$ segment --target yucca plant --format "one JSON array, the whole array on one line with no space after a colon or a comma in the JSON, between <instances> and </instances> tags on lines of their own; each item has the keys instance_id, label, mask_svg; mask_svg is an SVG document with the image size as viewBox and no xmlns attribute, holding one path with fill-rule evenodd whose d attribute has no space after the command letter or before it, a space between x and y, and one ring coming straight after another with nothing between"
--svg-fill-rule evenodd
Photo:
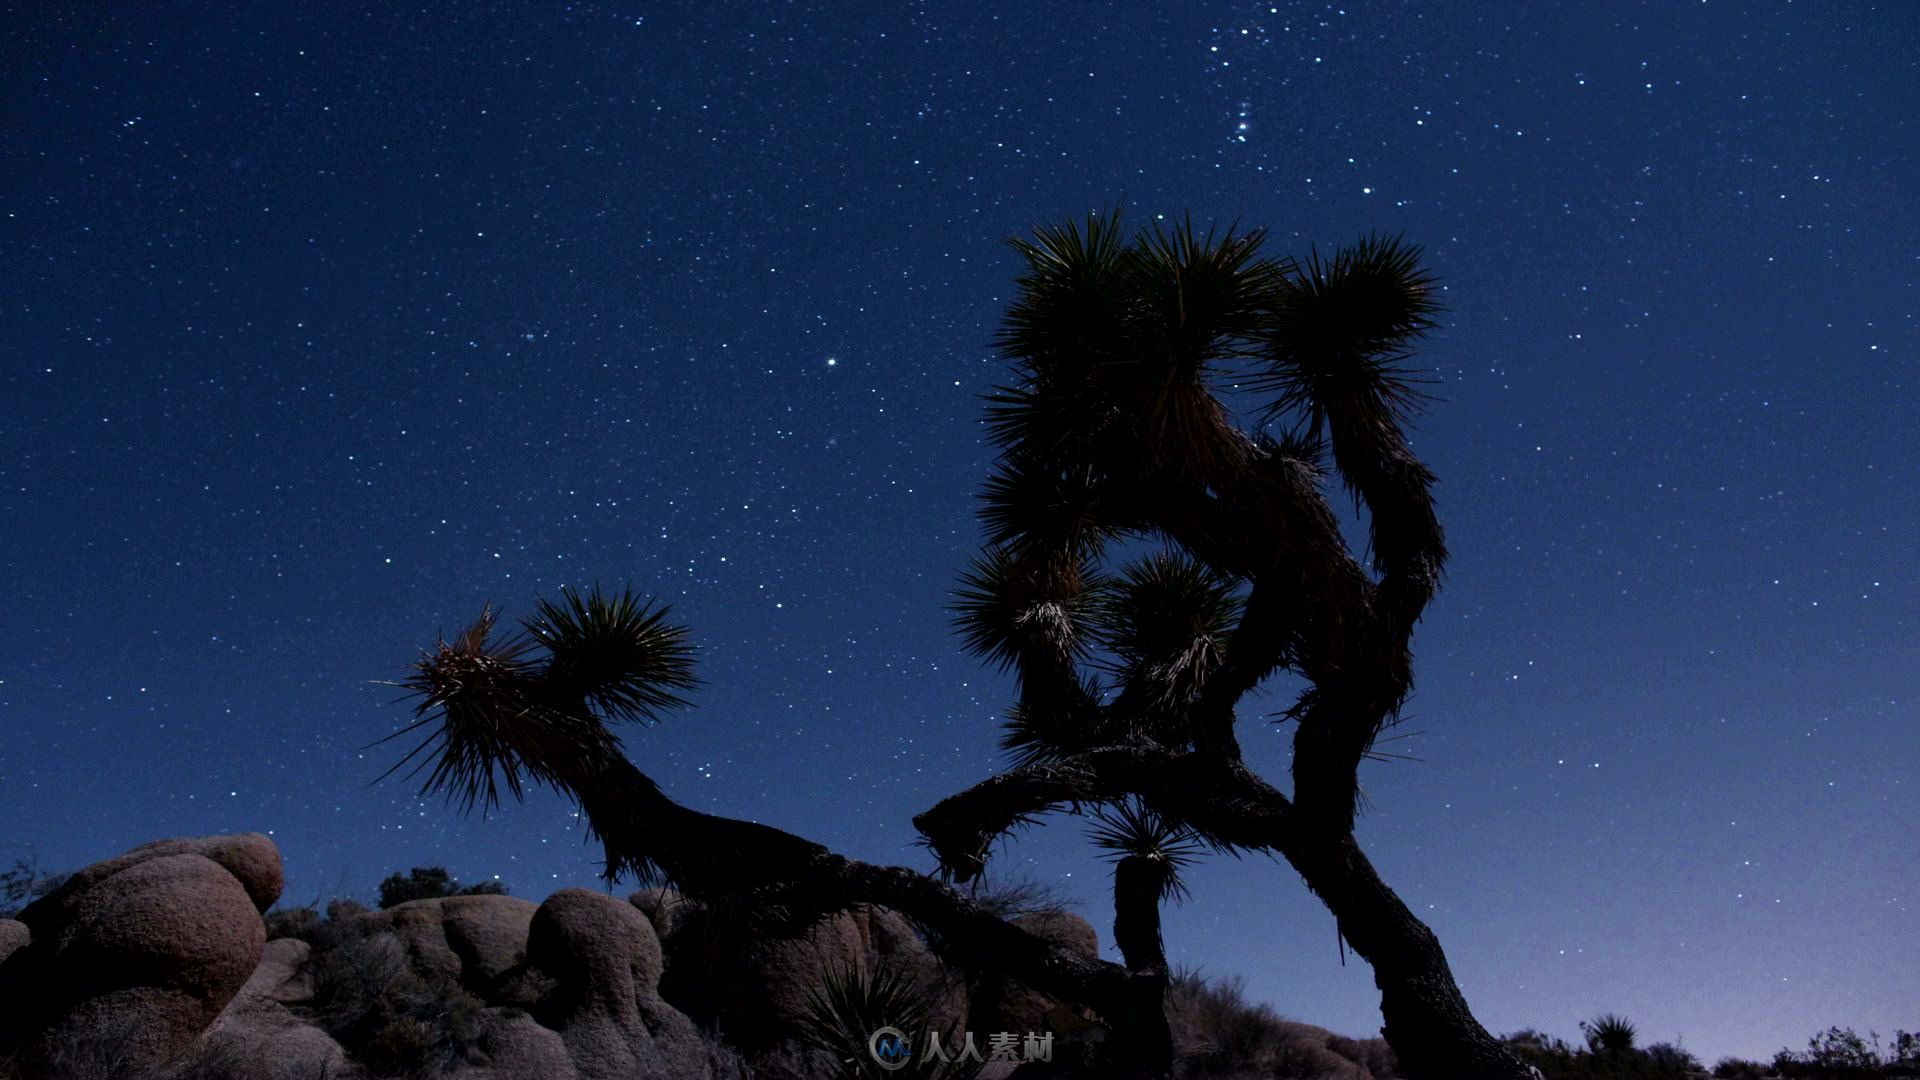
<instances>
[{"instance_id":1,"label":"yucca plant","mask_svg":"<svg viewBox=\"0 0 1920 1080\"><path fill-rule=\"evenodd\" d=\"M1624 1017L1613 1013L1604 1013L1590 1020L1581 1022L1580 1027L1590 1050L1594 1052L1618 1056L1634 1049L1637 1037L1637 1028Z\"/></svg>"},{"instance_id":2,"label":"yucca plant","mask_svg":"<svg viewBox=\"0 0 1920 1080\"><path fill-rule=\"evenodd\" d=\"M846 1075L876 1080L888 1077L916 1080L963 1080L980 1072L980 1063L955 1060L962 1045L958 1032L947 1027L935 1032L939 999L937 989L917 980L891 965L880 963L868 972L848 963L823 970L820 983L808 989L800 1020L804 1041L831 1056ZM937 1034L948 1061L932 1055L929 1036Z\"/></svg>"}]
</instances>

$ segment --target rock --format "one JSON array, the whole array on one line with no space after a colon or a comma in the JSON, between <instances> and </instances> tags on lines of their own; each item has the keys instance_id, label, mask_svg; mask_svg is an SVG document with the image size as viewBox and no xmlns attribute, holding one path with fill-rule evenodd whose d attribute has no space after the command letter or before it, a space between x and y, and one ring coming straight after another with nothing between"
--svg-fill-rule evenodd
<instances>
[{"instance_id":1,"label":"rock","mask_svg":"<svg viewBox=\"0 0 1920 1080\"><path fill-rule=\"evenodd\" d=\"M580 1080L698 1080L709 1075L705 1046L691 1021L660 998L658 990L663 961L659 942L649 921L632 905L586 889L567 889L550 896L533 915L527 940L526 967L552 981L552 987L533 1010L533 1019L559 1033Z\"/></svg>"},{"instance_id":2,"label":"rock","mask_svg":"<svg viewBox=\"0 0 1920 1080\"><path fill-rule=\"evenodd\" d=\"M8 958L15 952L25 947L31 939L31 932L25 924L13 919L0 919L0 965L4 965Z\"/></svg>"},{"instance_id":3,"label":"rock","mask_svg":"<svg viewBox=\"0 0 1920 1080\"><path fill-rule=\"evenodd\" d=\"M1098 933L1091 923L1079 915L1063 911L1028 913L1010 920L1017 926L1055 945L1074 949L1090 959L1099 959Z\"/></svg>"},{"instance_id":4,"label":"rock","mask_svg":"<svg viewBox=\"0 0 1920 1080\"><path fill-rule=\"evenodd\" d=\"M1082 1034L1094 1026L1088 1014L1011 979L984 979L973 996L971 1013L976 1034L983 1039L998 1031L1016 1034L1050 1032L1064 1036ZM1013 924L1055 945L1072 949L1090 958L1098 959L1098 933L1086 919L1068 912L1038 912L1012 919Z\"/></svg>"},{"instance_id":5,"label":"rock","mask_svg":"<svg viewBox=\"0 0 1920 1080\"><path fill-rule=\"evenodd\" d=\"M487 1064L459 1067L446 1074L446 1080L521 1080L538 1077L542 1080L576 1080L580 1075L569 1056L567 1044L560 1034L540 1024L524 1011L513 1008L493 1008L485 1011L481 1019L482 1030L477 1049Z\"/></svg>"},{"instance_id":6,"label":"rock","mask_svg":"<svg viewBox=\"0 0 1920 1080\"><path fill-rule=\"evenodd\" d=\"M233 1074L270 1080L339 1075L347 1069L346 1052L329 1034L299 1018L288 1006L312 999L312 981L306 970L310 949L304 941L287 938L267 942L260 965L207 1033L208 1046L229 1064Z\"/></svg>"},{"instance_id":7,"label":"rock","mask_svg":"<svg viewBox=\"0 0 1920 1080\"><path fill-rule=\"evenodd\" d=\"M1284 1040L1285 1061L1298 1075L1351 1077L1355 1080L1372 1080L1372 1074L1360 1057L1360 1044L1314 1025L1291 1021L1279 1020L1274 1025Z\"/></svg>"},{"instance_id":8,"label":"rock","mask_svg":"<svg viewBox=\"0 0 1920 1080\"><path fill-rule=\"evenodd\" d=\"M14 1038L26 1044L30 1056L44 1057L57 1047L95 1040L106 1027L127 1027L125 1054L134 1062L158 1063L186 1049L227 1006L258 967L266 938L257 898L235 875L209 855L151 846L85 869L21 914L33 937L1 970L0 998L16 1013ZM266 886L266 863L278 870L277 852L266 860L245 837L236 845L207 844Z\"/></svg>"},{"instance_id":9,"label":"rock","mask_svg":"<svg viewBox=\"0 0 1920 1080\"><path fill-rule=\"evenodd\" d=\"M693 902L681 897L677 891L667 888L649 888L637 891L630 895L629 902L644 914L655 929L656 935L663 944L670 938L696 906Z\"/></svg>"},{"instance_id":10,"label":"rock","mask_svg":"<svg viewBox=\"0 0 1920 1080\"><path fill-rule=\"evenodd\" d=\"M112 859L90 865L70 876L55 890L31 904L19 918L35 928L41 921L60 918L68 899L93 887L96 883L147 860L182 854L201 855L225 869L241 884L258 912L264 913L278 899L285 883L281 855L272 840L258 832L195 838L179 838L150 842Z\"/></svg>"},{"instance_id":11,"label":"rock","mask_svg":"<svg viewBox=\"0 0 1920 1080\"><path fill-rule=\"evenodd\" d=\"M442 976L483 997L490 997L502 976L524 962L529 930L538 905L522 898L500 895L473 895L409 901L386 910L351 916L369 931L390 931L405 947L410 965L422 976Z\"/></svg>"}]
</instances>

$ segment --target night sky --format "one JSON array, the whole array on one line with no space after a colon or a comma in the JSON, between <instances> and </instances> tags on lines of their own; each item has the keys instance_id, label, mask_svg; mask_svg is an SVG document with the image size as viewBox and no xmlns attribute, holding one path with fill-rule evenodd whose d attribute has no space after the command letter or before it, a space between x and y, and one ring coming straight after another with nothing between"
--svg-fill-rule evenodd
<instances>
[{"instance_id":1,"label":"night sky","mask_svg":"<svg viewBox=\"0 0 1920 1080\"><path fill-rule=\"evenodd\" d=\"M991 773L1010 680L963 653L948 621L952 586L979 541L973 497L988 471L981 398L1010 370L990 347L1019 265L1005 238L1098 208L1272 227L1269 252L1306 254L1379 229L1423 245L1450 311L1420 356L1442 398L1419 424L1455 558L1418 636L1409 761L1366 765L1361 839L1389 882L1435 929L1486 1026L1577 1037L1576 1021L1611 1010L1705 1058L1767 1055L1831 1025L1920 1028L1920 736L1920 325L1920 9L1905 3L1013 4L969 4L5 5L0 81L0 856L67 870L155 838L260 829L283 848L290 902L372 891L387 872L430 863L537 898L598 874L573 808L549 794L471 820L382 773L401 748L366 748L408 717L385 680L491 600L515 618L563 586L631 583L694 628L705 685L694 708L627 737L630 754L675 797L701 809L773 823L859 858L931 868L910 816ZM1380 1025L1369 968L1338 953L1332 919L1284 864L1259 856L1205 864L1166 930L1172 959L1233 975L1288 1016L1363 1035ZM1110 940L1106 870L1067 818L1004 848L997 869L1061 883ZM1277 692L1241 710L1249 758L1284 786L1291 728L1267 723L1291 698Z\"/></svg>"}]
</instances>

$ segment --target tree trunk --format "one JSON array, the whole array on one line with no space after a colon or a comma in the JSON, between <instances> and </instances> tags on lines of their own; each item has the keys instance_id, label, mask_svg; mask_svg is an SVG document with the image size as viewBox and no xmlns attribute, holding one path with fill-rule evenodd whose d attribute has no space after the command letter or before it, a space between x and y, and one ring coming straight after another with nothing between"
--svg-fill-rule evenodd
<instances>
[{"instance_id":1,"label":"tree trunk","mask_svg":"<svg viewBox=\"0 0 1920 1080\"><path fill-rule=\"evenodd\" d=\"M1115 869L1115 909L1114 938L1131 976L1120 1015L1109 1018L1114 1047L1119 1051L1117 1064L1133 1070L1131 1075L1158 1077L1171 1074L1173 1049L1165 1005L1168 976L1160 919L1160 905L1168 871L1165 862L1140 855L1122 857Z\"/></svg>"},{"instance_id":2,"label":"tree trunk","mask_svg":"<svg viewBox=\"0 0 1920 1080\"><path fill-rule=\"evenodd\" d=\"M1376 985L1381 992L1382 1034L1396 1055L1403 1073L1412 1080L1538 1080L1540 1074L1491 1035L1474 1018L1453 977L1436 935L1410 911L1381 879L1350 833L1326 840L1287 844L1282 853L1335 915L1340 934L1374 969Z\"/></svg>"},{"instance_id":3,"label":"tree trunk","mask_svg":"<svg viewBox=\"0 0 1920 1080\"><path fill-rule=\"evenodd\" d=\"M677 804L632 763L622 758L581 765L565 778L606 849L606 874L610 880L624 872L662 874L689 897L743 896L800 918L865 902L892 909L928 930L944 959L963 966L1012 977L1046 994L1110 1017L1134 1008L1138 980L1124 968L1043 939L988 912L948 886L912 869L872 865L840 856L821 845L769 826L708 814Z\"/></svg>"}]
</instances>

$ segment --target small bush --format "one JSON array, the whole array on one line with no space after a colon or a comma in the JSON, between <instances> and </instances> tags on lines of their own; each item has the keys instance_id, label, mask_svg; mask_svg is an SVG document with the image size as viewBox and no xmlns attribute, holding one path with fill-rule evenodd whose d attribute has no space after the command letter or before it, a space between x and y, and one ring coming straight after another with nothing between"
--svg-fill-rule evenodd
<instances>
[{"instance_id":1,"label":"small bush","mask_svg":"<svg viewBox=\"0 0 1920 1080\"><path fill-rule=\"evenodd\" d=\"M268 941L280 938L293 938L311 943L312 936L321 919L320 913L314 904L287 908L274 908L264 915Z\"/></svg>"},{"instance_id":2,"label":"small bush","mask_svg":"<svg viewBox=\"0 0 1920 1080\"><path fill-rule=\"evenodd\" d=\"M1781 1077L1811 1080L1853 1080L1857 1078L1908 1077L1920 1075L1920 1035L1896 1029L1891 1046L1883 1047L1876 1032L1863 1037L1852 1029L1835 1026L1810 1038L1806 1050L1798 1052L1783 1049L1774 1056L1773 1072Z\"/></svg>"},{"instance_id":3,"label":"small bush","mask_svg":"<svg viewBox=\"0 0 1920 1080\"><path fill-rule=\"evenodd\" d=\"M1712 1070L1712 1076L1724 1080L1758 1080L1768 1074L1768 1067L1760 1062L1732 1057L1724 1057L1715 1064Z\"/></svg>"},{"instance_id":4,"label":"small bush","mask_svg":"<svg viewBox=\"0 0 1920 1080\"><path fill-rule=\"evenodd\" d=\"M1317 1029L1285 1020L1267 1004L1247 1001L1241 978L1209 980L1198 970L1182 967L1171 973L1167 1001L1167 1014L1183 1076L1191 1080L1259 1080L1353 1074L1355 1062L1376 1077L1390 1077L1398 1070L1392 1052L1381 1039L1360 1040L1321 1034Z\"/></svg>"},{"instance_id":5,"label":"small bush","mask_svg":"<svg viewBox=\"0 0 1920 1080\"><path fill-rule=\"evenodd\" d=\"M1026 915L1069 911L1079 906L1079 902L1060 883L1027 877L1016 877L979 884L971 897L974 903L1000 918L1010 920Z\"/></svg>"},{"instance_id":6,"label":"small bush","mask_svg":"<svg viewBox=\"0 0 1920 1080\"><path fill-rule=\"evenodd\" d=\"M468 1060L481 1035L481 1014L486 1004L446 976L422 976L409 965L404 946L394 937L352 917L354 907L334 903L341 916L315 925L309 937L313 997L305 1009L314 1023L330 1034L375 1077L427 1078Z\"/></svg>"},{"instance_id":7,"label":"small bush","mask_svg":"<svg viewBox=\"0 0 1920 1080\"><path fill-rule=\"evenodd\" d=\"M30 1068L23 1055L0 1058L0 1080L257 1080L245 1071L246 1063L234 1045L219 1041L201 1041L169 1062L159 1063L145 1061L135 1045L141 1032L136 1018L122 1015L104 1018L89 1030L74 1031L40 1049L40 1060Z\"/></svg>"},{"instance_id":8,"label":"small bush","mask_svg":"<svg viewBox=\"0 0 1920 1080\"><path fill-rule=\"evenodd\" d=\"M1652 1074L1657 1077L1684 1077L1691 1073L1703 1071L1702 1063L1692 1054L1676 1044L1670 1043L1657 1043L1648 1047L1645 1052L1648 1066Z\"/></svg>"},{"instance_id":9,"label":"small bush","mask_svg":"<svg viewBox=\"0 0 1920 1080\"><path fill-rule=\"evenodd\" d=\"M1507 1047L1551 1080L1685 1080L1704 1071L1696 1057L1675 1043L1657 1043L1642 1050L1631 1045L1631 1040L1638 1035L1633 1025L1617 1015L1608 1014L1580 1024L1587 1046L1579 1049L1564 1040L1529 1029L1505 1036Z\"/></svg>"}]
</instances>

